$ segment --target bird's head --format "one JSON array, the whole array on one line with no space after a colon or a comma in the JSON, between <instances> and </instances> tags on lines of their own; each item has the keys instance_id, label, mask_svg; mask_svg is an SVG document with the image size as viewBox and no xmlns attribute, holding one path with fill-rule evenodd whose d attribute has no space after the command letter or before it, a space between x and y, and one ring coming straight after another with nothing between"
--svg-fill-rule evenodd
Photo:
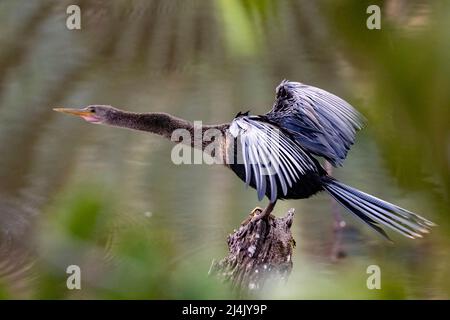
<instances>
[{"instance_id":1,"label":"bird's head","mask_svg":"<svg viewBox=\"0 0 450 320\"><path fill-rule=\"evenodd\" d=\"M82 118L88 122L98 124L109 124L113 120L119 110L107 105L90 105L86 107L80 109L66 108L55 108L52 110L59 112L78 116Z\"/></svg>"}]
</instances>

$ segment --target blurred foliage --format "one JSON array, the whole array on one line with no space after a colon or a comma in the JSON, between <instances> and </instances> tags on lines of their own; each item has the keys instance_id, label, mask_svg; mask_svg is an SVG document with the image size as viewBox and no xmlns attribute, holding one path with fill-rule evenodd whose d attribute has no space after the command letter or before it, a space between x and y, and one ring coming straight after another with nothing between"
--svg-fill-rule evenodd
<instances>
[{"instance_id":1,"label":"blurred foliage","mask_svg":"<svg viewBox=\"0 0 450 320\"><path fill-rule=\"evenodd\" d=\"M403 299L408 298L446 298L450 297L449 140L450 2L440 1L398 0L370 1L178 0L172 1L2 0L0 8L0 298L198 299L235 297L225 286L206 275L212 259L226 255L225 238L257 203L254 190L245 190L241 182L225 169L207 166L176 166L169 161L171 146L166 141L140 133L90 125L52 113L51 107L62 105L110 104L136 111L166 111L191 120L201 119L204 123L227 122L239 111L251 109L252 113L264 113L270 108L276 85L284 78L316 85L346 98L369 118L367 129L361 132L344 166L333 173L347 183L422 214L441 225L425 240L410 241L395 237L395 245L384 242L348 216L342 245L348 256L336 262L329 256L336 239L332 236L331 200L323 195L304 201L278 203L277 215L294 206L297 211L294 230L298 245L293 274L287 283L268 288L260 297L271 298ZM69 31L65 28L66 6L76 3L82 8L82 31ZM366 267L374 263L382 268L382 291L366 290ZM378 3L382 11L382 30L366 29L367 5ZM66 290L67 265L78 264L82 271L82 290Z\"/></svg>"},{"instance_id":2,"label":"blurred foliage","mask_svg":"<svg viewBox=\"0 0 450 320\"><path fill-rule=\"evenodd\" d=\"M450 54L450 30L449 26L450 6L449 2L396 1L377 2L384 12L381 31L374 31L360 27L368 17L364 10L374 1L360 1L356 4L351 1L344 1L322 7L328 13L335 26L336 38L345 55L355 64L366 69L366 75L362 74L364 92L369 96L366 107L370 122L390 170L404 187L424 189L429 192L447 208L450 208L450 172L448 148L450 132L450 90L450 64L448 58Z\"/></svg>"},{"instance_id":3,"label":"blurred foliage","mask_svg":"<svg viewBox=\"0 0 450 320\"><path fill-rule=\"evenodd\" d=\"M112 193L100 194L101 186L89 185L82 185L65 191L48 210L49 216L39 228L39 250L41 258L37 267L38 281L32 298L48 299L101 297L115 299L161 299L174 297L185 298L195 297L200 298L218 298L231 297L224 286L214 279L207 278L205 273L199 274L197 267L190 266L193 261L186 265L181 260L177 263L173 260L178 254L171 230L164 226L159 226L145 218L131 226L115 213L120 204L110 199L115 199ZM66 267L73 264L79 265L82 273L82 292L69 291L66 286ZM174 288L185 288L180 290Z\"/></svg>"}]
</instances>

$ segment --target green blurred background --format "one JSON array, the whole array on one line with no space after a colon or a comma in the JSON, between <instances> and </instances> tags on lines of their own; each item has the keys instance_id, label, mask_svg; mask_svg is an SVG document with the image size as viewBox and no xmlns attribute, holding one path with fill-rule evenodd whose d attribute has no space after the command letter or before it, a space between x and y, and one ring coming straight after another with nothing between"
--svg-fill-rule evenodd
<instances>
[{"instance_id":1,"label":"green blurred background","mask_svg":"<svg viewBox=\"0 0 450 320\"><path fill-rule=\"evenodd\" d=\"M410 240L392 234L395 244L384 241L357 220L343 212L346 223L340 243L333 229L333 202L324 194L307 200L280 202L275 213L282 216L291 206L297 209L293 229L297 242L293 271L289 281L264 291L255 297L270 298L398 299L450 297L450 219L449 215L450 165L450 1L410 1L404 0L368 1L182 0L174 1L55 1L1 0L0 5L0 298L80 299L234 298L227 286L206 275L212 260L227 255L226 238L258 203L256 194L224 167L203 165L175 165L170 161L171 144L161 138L142 133L97 126L52 112L54 106L76 107L91 104L107 104L135 111L162 111L206 123L228 122L241 110L259 114L269 110L274 99L274 89L283 78L319 86L348 100L368 118L367 128L361 132L344 166L333 173L346 183L422 214L439 225L426 239ZM74 263L82 267L82 291L66 289L66 267ZM66 28L66 7L78 3L82 13L82 30L70 31ZM367 6L378 3L382 11L381 31L366 29ZM366 267L373 264L381 266L382 290L366 289ZM346 253L336 258L336 245Z\"/></svg>"}]
</instances>

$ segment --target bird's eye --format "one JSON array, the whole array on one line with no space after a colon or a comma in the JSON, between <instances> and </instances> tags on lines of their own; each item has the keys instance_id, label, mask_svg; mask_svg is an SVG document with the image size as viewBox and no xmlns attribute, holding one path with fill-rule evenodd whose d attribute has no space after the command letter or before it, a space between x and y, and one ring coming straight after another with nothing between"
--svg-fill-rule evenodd
<instances>
[{"instance_id":1,"label":"bird's eye","mask_svg":"<svg viewBox=\"0 0 450 320\"><path fill-rule=\"evenodd\" d=\"M95 108L91 107L88 109L89 112L94 113L96 112Z\"/></svg>"}]
</instances>

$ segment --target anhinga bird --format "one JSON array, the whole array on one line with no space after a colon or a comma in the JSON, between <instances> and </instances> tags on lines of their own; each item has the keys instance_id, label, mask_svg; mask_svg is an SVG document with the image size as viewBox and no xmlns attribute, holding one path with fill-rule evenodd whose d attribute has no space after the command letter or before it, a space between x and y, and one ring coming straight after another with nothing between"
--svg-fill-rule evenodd
<instances>
[{"instance_id":1,"label":"anhinga bird","mask_svg":"<svg viewBox=\"0 0 450 320\"><path fill-rule=\"evenodd\" d=\"M219 157L223 158L224 164L248 185L256 189L260 201L266 195L270 201L268 206L259 214L258 218L267 217L272 211L278 199L298 199L307 198L321 191L326 191L339 203L379 233L389 239L380 225L386 226L410 238L422 237L434 224L430 221L416 214L341 183L329 175L314 156L321 156L335 166L341 165L354 141L356 131L362 128L362 116L349 104L340 98L324 90L296 82L284 81L276 88L276 100L271 111L263 115L251 115L247 112L238 114L230 123L201 127L202 133L209 129L219 130L223 135L220 139ZM54 110L80 116L89 122L146 131L170 138L175 129L185 129L194 137L194 124L165 113L133 113L102 105L91 105L82 109L55 108ZM205 150L205 143L195 144L193 137L191 146Z\"/></svg>"}]
</instances>

